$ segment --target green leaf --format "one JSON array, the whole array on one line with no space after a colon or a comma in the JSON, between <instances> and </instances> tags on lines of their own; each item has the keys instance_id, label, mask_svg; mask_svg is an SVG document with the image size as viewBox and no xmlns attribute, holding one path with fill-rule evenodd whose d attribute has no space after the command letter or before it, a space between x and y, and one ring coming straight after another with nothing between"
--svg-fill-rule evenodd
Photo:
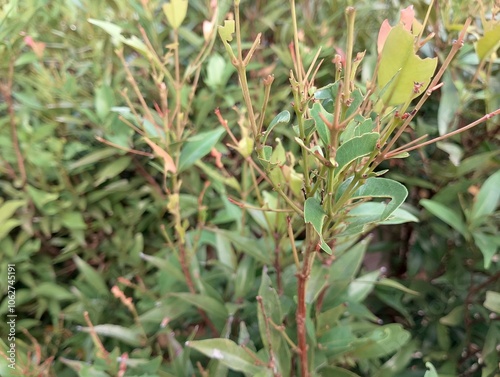
<instances>
[{"instance_id":1,"label":"green leaf","mask_svg":"<svg viewBox=\"0 0 500 377\"><path fill-rule=\"evenodd\" d=\"M175 30L177 30L184 20L186 16L188 7L188 0L170 0L170 2L163 5L163 10L171 27Z\"/></svg>"},{"instance_id":2,"label":"green leaf","mask_svg":"<svg viewBox=\"0 0 500 377\"><path fill-rule=\"evenodd\" d=\"M270 322L266 323L266 318L277 325L281 325L283 315L279 297L267 273L267 269L265 267L262 274L261 284L258 293L262 301L262 305L258 304L258 322L260 335L265 348L269 351L271 348L276 354L277 367L281 375L290 375L290 364L291 356L289 348L284 342L283 338L280 332L275 329Z\"/></svg>"},{"instance_id":3,"label":"green leaf","mask_svg":"<svg viewBox=\"0 0 500 377\"><path fill-rule=\"evenodd\" d=\"M92 329L88 327L82 327L81 330L82 331L90 333L93 329L99 335L113 338L121 341L129 345L134 346L144 346L145 340L138 329L133 329L111 324L104 324L102 325L95 325Z\"/></svg>"},{"instance_id":4,"label":"green leaf","mask_svg":"<svg viewBox=\"0 0 500 377\"><path fill-rule=\"evenodd\" d=\"M386 88L382 97L383 102L387 105L396 105L401 104L422 94L427 88L433 75L437 65L437 58L430 58L422 59L415 54L414 43L414 36L400 24L392 28L385 42L380 58L380 64L378 72L378 89ZM420 84L420 89L416 94L414 91L415 82Z\"/></svg>"},{"instance_id":5,"label":"green leaf","mask_svg":"<svg viewBox=\"0 0 500 377\"><path fill-rule=\"evenodd\" d=\"M499 314L500 314L500 294L499 292L491 291L487 291L486 294L486 298L484 302L484 307Z\"/></svg>"},{"instance_id":6,"label":"green leaf","mask_svg":"<svg viewBox=\"0 0 500 377\"><path fill-rule=\"evenodd\" d=\"M115 155L119 153L116 148L104 148L106 149L101 149L89 154L74 162L69 165L69 170L75 170L78 168L89 165L92 165L100 161Z\"/></svg>"},{"instance_id":7,"label":"green leaf","mask_svg":"<svg viewBox=\"0 0 500 377\"><path fill-rule=\"evenodd\" d=\"M254 238L246 237L242 236L237 233L230 231L226 231L218 228L215 232L217 233L221 233L231 241L237 250L245 253L254 258L263 264L272 264L272 253L269 253L269 245L266 245L266 240L264 239L257 240Z\"/></svg>"},{"instance_id":8,"label":"green leaf","mask_svg":"<svg viewBox=\"0 0 500 377\"><path fill-rule=\"evenodd\" d=\"M425 374L424 377L439 377L439 376L435 368L432 363L428 362L427 361L425 365L428 369Z\"/></svg>"},{"instance_id":9,"label":"green leaf","mask_svg":"<svg viewBox=\"0 0 500 377\"><path fill-rule=\"evenodd\" d=\"M464 317L464 307L462 306L458 306L453 309L445 316L440 318L439 322L444 325L448 326L453 327L457 326L463 323Z\"/></svg>"},{"instance_id":10,"label":"green leaf","mask_svg":"<svg viewBox=\"0 0 500 377\"><path fill-rule=\"evenodd\" d=\"M228 267L233 271L237 268L237 263L236 256L228 239L220 233L216 233L216 246L217 258L220 262Z\"/></svg>"},{"instance_id":11,"label":"green leaf","mask_svg":"<svg viewBox=\"0 0 500 377\"><path fill-rule=\"evenodd\" d=\"M224 22L224 26L218 26L218 31L220 36L222 40L226 45L228 41L229 42L232 41L234 32L235 32L235 21L233 20L225 20Z\"/></svg>"},{"instance_id":12,"label":"green leaf","mask_svg":"<svg viewBox=\"0 0 500 377\"><path fill-rule=\"evenodd\" d=\"M211 358L218 360L229 368L252 376L263 371L266 367L256 365L255 362L258 358L250 349L244 349L231 340L219 338L217 339L211 339L196 341L190 341L186 342L186 346L196 350Z\"/></svg>"},{"instance_id":13,"label":"green leaf","mask_svg":"<svg viewBox=\"0 0 500 377\"><path fill-rule=\"evenodd\" d=\"M476 51L478 56L480 60L484 59L494 52L500 45L500 22L498 22L496 26L494 26L490 31L485 32L484 36L479 39L476 45Z\"/></svg>"},{"instance_id":14,"label":"green leaf","mask_svg":"<svg viewBox=\"0 0 500 377\"><path fill-rule=\"evenodd\" d=\"M89 18L88 22L101 28L113 38L114 42L115 43L121 40L122 36L121 35L123 29L121 27L110 22L93 19Z\"/></svg>"},{"instance_id":15,"label":"green leaf","mask_svg":"<svg viewBox=\"0 0 500 377\"><path fill-rule=\"evenodd\" d=\"M326 213L324 212L318 199L310 197L306 200L304 204L304 221L307 223L311 223L317 234L319 235L321 243L321 248L329 254L332 254L332 250L326 243L323 239L322 232L323 224Z\"/></svg>"},{"instance_id":16,"label":"green leaf","mask_svg":"<svg viewBox=\"0 0 500 377\"><path fill-rule=\"evenodd\" d=\"M29 195L38 209L43 210L46 204L53 202L59 198L59 194L55 193L50 193L37 189L33 186L27 185L27 191Z\"/></svg>"},{"instance_id":17,"label":"green leaf","mask_svg":"<svg viewBox=\"0 0 500 377\"><path fill-rule=\"evenodd\" d=\"M105 297L109 296L109 291L103 279L101 274L100 274L95 270L86 262L76 255L73 258L73 259L78 269L87 283L95 289L97 293Z\"/></svg>"},{"instance_id":18,"label":"green leaf","mask_svg":"<svg viewBox=\"0 0 500 377\"><path fill-rule=\"evenodd\" d=\"M329 284L335 285L336 284L343 281L350 282L354 277L358 271L364 258L370 239L368 236L367 238L359 242L350 248L345 252L339 258L335 260L330 268Z\"/></svg>"},{"instance_id":19,"label":"green leaf","mask_svg":"<svg viewBox=\"0 0 500 377\"><path fill-rule=\"evenodd\" d=\"M213 89L217 89L220 86L224 85L223 78L226 65L226 60L220 55L215 53L208 59L207 68L207 74L205 80L206 84Z\"/></svg>"},{"instance_id":20,"label":"green leaf","mask_svg":"<svg viewBox=\"0 0 500 377\"><path fill-rule=\"evenodd\" d=\"M406 287L400 283L392 279L391 279L385 278L387 279L382 279L376 283L376 284L380 286L384 286L397 289L409 294L418 296L420 293L416 291L410 289Z\"/></svg>"},{"instance_id":21,"label":"green leaf","mask_svg":"<svg viewBox=\"0 0 500 377\"><path fill-rule=\"evenodd\" d=\"M333 366L329 366L320 370L320 376L323 377L360 377L360 376L343 368Z\"/></svg>"},{"instance_id":22,"label":"green leaf","mask_svg":"<svg viewBox=\"0 0 500 377\"><path fill-rule=\"evenodd\" d=\"M102 85L95 89L95 97L94 95L95 108L96 114L102 122L110 112L115 103L115 100L112 88L107 85Z\"/></svg>"},{"instance_id":23,"label":"green leaf","mask_svg":"<svg viewBox=\"0 0 500 377\"><path fill-rule=\"evenodd\" d=\"M105 166L96 174L95 179L94 185L97 186L110 179L115 177L125 170L125 169L131 165L131 158L128 156L124 156L111 162Z\"/></svg>"},{"instance_id":24,"label":"green leaf","mask_svg":"<svg viewBox=\"0 0 500 377\"><path fill-rule=\"evenodd\" d=\"M459 232L465 237L467 235L467 231L466 226L461 216L456 213L448 207L438 202L426 199L421 199L420 203L426 210L446 223Z\"/></svg>"},{"instance_id":25,"label":"green leaf","mask_svg":"<svg viewBox=\"0 0 500 377\"><path fill-rule=\"evenodd\" d=\"M439 104L438 115L438 126L439 134L443 135L451 131L450 126L452 126L452 122L461 104L460 101L460 97L458 91L455 86L451 75L449 71L446 71L443 77L444 84L441 88L441 95Z\"/></svg>"},{"instance_id":26,"label":"green leaf","mask_svg":"<svg viewBox=\"0 0 500 377\"><path fill-rule=\"evenodd\" d=\"M358 137L354 137L344 143L338 148L336 156L336 161L338 165L335 170L336 174L340 173L352 162L359 158L367 155L374 151L378 140L380 135L377 133L368 133Z\"/></svg>"},{"instance_id":27,"label":"green leaf","mask_svg":"<svg viewBox=\"0 0 500 377\"><path fill-rule=\"evenodd\" d=\"M78 212L66 212L61 215L61 223L67 228L73 230L82 230L87 229L87 225L84 220L82 213Z\"/></svg>"},{"instance_id":28,"label":"green leaf","mask_svg":"<svg viewBox=\"0 0 500 377\"><path fill-rule=\"evenodd\" d=\"M409 341L411 337L410 333L403 328L401 324L391 324L379 327L369 333L358 341L353 342L356 348L351 354L364 359L369 358L378 358L387 356L394 353L402 347Z\"/></svg>"},{"instance_id":29,"label":"green leaf","mask_svg":"<svg viewBox=\"0 0 500 377\"><path fill-rule=\"evenodd\" d=\"M49 282L42 282L34 287L33 290L34 295L51 299L59 301L66 300L70 300L74 298L73 294L71 293L60 285L55 283Z\"/></svg>"},{"instance_id":30,"label":"green leaf","mask_svg":"<svg viewBox=\"0 0 500 377\"><path fill-rule=\"evenodd\" d=\"M500 246L500 235L488 235L478 231L476 231L472 234L475 244L480 250L483 255L484 263L484 268L487 270L490 266L494 256Z\"/></svg>"},{"instance_id":31,"label":"green leaf","mask_svg":"<svg viewBox=\"0 0 500 377\"><path fill-rule=\"evenodd\" d=\"M214 130L198 134L189 138L182 148L179 160L178 172L180 172L190 167L198 160L208 154L218 141L221 136L226 131L221 127Z\"/></svg>"},{"instance_id":32,"label":"green leaf","mask_svg":"<svg viewBox=\"0 0 500 377\"><path fill-rule=\"evenodd\" d=\"M289 123L291 118L290 112L286 110L284 110L274 117L272 121L270 123L265 132L262 140L262 144L265 144L269 135L273 129L277 126L281 124L285 125Z\"/></svg>"},{"instance_id":33,"label":"green leaf","mask_svg":"<svg viewBox=\"0 0 500 377\"><path fill-rule=\"evenodd\" d=\"M471 216L472 224L477 226L484 222L485 218L495 212L500 202L500 169L488 178L485 181L475 199L475 201L472 207Z\"/></svg>"},{"instance_id":34,"label":"green leaf","mask_svg":"<svg viewBox=\"0 0 500 377\"><path fill-rule=\"evenodd\" d=\"M15 219L10 219L0 223L0 240L4 239L10 232L13 229L22 224L22 221Z\"/></svg>"},{"instance_id":35,"label":"green leaf","mask_svg":"<svg viewBox=\"0 0 500 377\"><path fill-rule=\"evenodd\" d=\"M391 198L391 201L385 205L385 208L380 217L377 221L383 221L388 219L395 210L399 208L406 198L408 194L407 188L400 183L390 179L371 177L366 180L364 184L355 191L351 198L355 199L371 197L372 198ZM338 200L352 180L346 180L340 187L336 195L336 199Z\"/></svg>"},{"instance_id":36,"label":"green leaf","mask_svg":"<svg viewBox=\"0 0 500 377\"><path fill-rule=\"evenodd\" d=\"M333 115L327 112L320 103L316 102L310 110L311 116L313 117L318 134L326 147L330 145L330 132L325 122L320 115L321 114L329 123L333 123Z\"/></svg>"},{"instance_id":37,"label":"green leaf","mask_svg":"<svg viewBox=\"0 0 500 377\"><path fill-rule=\"evenodd\" d=\"M378 278L380 274L380 271L376 270L359 277L350 284L348 288L346 297L348 301L357 302L361 302L371 293Z\"/></svg>"},{"instance_id":38,"label":"green leaf","mask_svg":"<svg viewBox=\"0 0 500 377\"><path fill-rule=\"evenodd\" d=\"M349 212L349 216L364 217L377 220L380 218L385 210L386 205L384 203L372 202L366 202L358 205ZM384 225L392 225L405 223L410 222L419 222L418 218L409 212L402 208L398 208L393 212L389 218L379 224Z\"/></svg>"},{"instance_id":39,"label":"green leaf","mask_svg":"<svg viewBox=\"0 0 500 377\"><path fill-rule=\"evenodd\" d=\"M8 200L0 205L0 224L3 224L6 220L10 219L17 209L25 205L26 204L26 200Z\"/></svg>"},{"instance_id":40,"label":"green leaf","mask_svg":"<svg viewBox=\"0 0 500 377\"><path fill-rule=\"evenodd\" d=\"M226 320L228 316L228 312L223 303L211 297L200 294L182 293L172 293L171 295L191 304L205 311L211 317L216 317L220 319Z\"/></svg>"}]
</instances>

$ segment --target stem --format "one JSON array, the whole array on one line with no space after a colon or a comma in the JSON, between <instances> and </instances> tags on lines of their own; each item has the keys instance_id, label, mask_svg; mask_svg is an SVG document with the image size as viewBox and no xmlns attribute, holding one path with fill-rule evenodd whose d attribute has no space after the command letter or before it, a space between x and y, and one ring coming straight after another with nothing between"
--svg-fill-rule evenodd
<instances>
[{"instance_id":1,"label":"stem","mask_svg":"<svg viewBox=\"0 0 500 377\"><path fill-rule=\"evenodd\" d=\"M298 283L298 302L296 315L297 331L298 345L301 368L301 377L310 377L308 358L307 332L306 329L306 315L307 311L306 302L306 288L308 280L310 276L311 266L314 258L316 246L313 239L314 231L311 224L306 224L306 233L305 252L301 271L297 273Z\"/></svg>"},{"instance_id":2,"label":"stem","mask_svg":"<svg viewBox=\"0 0 500 377\"><path fill-rule=\"evenodd\" d=\"M294 34L294 43L296 62L297 62L296 71L300 89L302 92L304 83L303 82L302 68L301 63L302 61L300 56L300 52L298 36L298 30L296 13L295 4L295 0L290 0L291 12Z\"/></svg>"},{"instance_id":3,"label":"stem","mask_svg":"<svg viewBox=\"0 0 500 377\"><path fill-rule=\"evenodd\" d=\"M444 135L435 138L414 146L406 148L403 146L392 152L386 155L386 157L390 157L401 153L408 152L439 141L444 140L450 137L463 132L476 126L481 123L486 121L497 115L500 115L500 109L496 110L465 126L459 129ZM415 143L415 140L405 145L408 146Z\"/></svg>"},{"instance_id":4,"label":"stem","mask_svg":"<svg viewBox=\"0 0 500 377\"><path fill-rule=\"evenodd\" d=\"M9 64L8 76L7 83L0 85L0 90L6 102L8 111L12 142L16 157L19 172L21 181L21 187L25 186L27 179L27 177L24 160L19 144L19 141L17 133L17 127L16 123L14 105L12 97L12 91L14 72L14 60L11 60Z\"/></svg>"},{"instance_id":5,"label":"stem","mask_svg":"<svg viewBox=\"0 0 500 377\"><path fill-rule=\"evenodd\" d=\"M350 95L351 84L350 80L351 76L352 61L352 57L354 41L354 29L355 11L355 7L347 7L345 12L348 30L347 34L346 59L346 68L344 76L344 102L349 100Z\"/></svg>"},{"instance_id":6,"label":"stem","mask_svg":"<svg viewBox=\"0 0 500 377\"><path fill-rule=\"evenodd\" d=\"M174 50L175 77L175 90L176 100L174 114L176 123L176 127L177 139L180 140L182 136L182 131L181 124L182 120L181 111L181 91L182 85L180 75L179 50L178 29L174 29L174 45L176 46Z\"/></svg>"}]
</instances>

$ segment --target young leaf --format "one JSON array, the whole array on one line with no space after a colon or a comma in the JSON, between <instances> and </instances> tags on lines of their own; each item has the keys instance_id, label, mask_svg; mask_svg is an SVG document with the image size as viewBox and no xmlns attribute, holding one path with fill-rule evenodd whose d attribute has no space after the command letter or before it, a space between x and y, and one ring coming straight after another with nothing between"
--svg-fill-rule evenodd
<instances>
[{"instance_id":1,"label":"young leaf","mask_svg":"<svg viewBox=\"0 0 500 377\"><path fill-rule=\"evenodd\" d=\"M237 371L253 376L265 369L265 367L256 365L254 361L259 359L250 349L244 349L232 341L228 339L217 338L197 341L190 341L186 342L186 346L196 350L211 358L216 359L231 369Z\"/></svg>"},{"instance_id":2,"label":"young leaf","mask_svg":"<svg viewBox=\"0 0 500 377\"><path fill-rule=\"evenodd\" d=\"M435 368L432 363L428 362L427 361L425 365L428 369L425 374L424 377L439 377L439 376Z\"/></svg>"},{"instance_id":3,"label":"young leaf","mask_svg":"<svg viewBox=\"0 0 500 377\"><path fill-rule=\"evenodd\" d=\"M411 32L405 29L403 25L398 25L391 30L386 40L381 54L378 75L378 88L382 89L397 75L396 79L390 83L382 96L383 102L387 105L396 105L401 104L422 94L427 88L437 65L437 58L430 58L422 59L415 54L414 45L414 37ZM414 90L417 82L419 90Z\"/></svg>"},{"instance_id":4,"label":"young leaf","mask_svg":"<svg viewBox=\"0 0 500 377\"><path fill-rule=\"evenodd\" d=\"M284 124L285 125L289 123L291 118L290 112L286 110L284 110L274 117L272 121L270 123L265 132L262 140L262 144L265 144L267 139L273 128L280 124Z\"/></svg>"},{"instance_id":5,"label":"young leaf","mask_svg":"<svg viewBox=\"0 0 500 377\"><path fill-rule=\"evenodd\" d=\"M178 29L184 20L186 16L188 7L188 0L170 0L170 2L163 5L163 11L166 16L168 21L170 25L174 30Z\"/></svg>"},{"instance_id":6,"label":"young leaf","mask_svg":"<svg viewBox=\"0 0 500 377\"><path fill-rule=\"evenodd\" d=\"M218 26L218 28L219 34L224 43L231 42L233 38L232 34L235 32L235 21L233 20L225 20L224 22L224 26Z\"/></svg>"},{"instance_id":7,"label":"young leaf","mask_svg":"<svg viewBox=\"0 0 500 377\"><path fill-rule=\"evenodd\" d=\"M319 235L321 243L321 248L329 254L332 254L332 250L326 243L323 239L322 235L322 231L324 219L326 217L326 213L324 212L318 199L310 197L306 200L304 206L304 221L307 223L311 223L317 234Z\"/></svg>"},{"instance_id":8,"label":"young leaf","mask_svg":"<svg viewBox=\"0 0 500 377\"><path fill-rule=\"evenodd\" d=\"M485 32L484 36L479 39L476 45L476 51L479 58L481 61L487 57L497 49L500 45L500 22L498 22L496 26L495 26L489 31Z\"/></svg>"}]
</instances>

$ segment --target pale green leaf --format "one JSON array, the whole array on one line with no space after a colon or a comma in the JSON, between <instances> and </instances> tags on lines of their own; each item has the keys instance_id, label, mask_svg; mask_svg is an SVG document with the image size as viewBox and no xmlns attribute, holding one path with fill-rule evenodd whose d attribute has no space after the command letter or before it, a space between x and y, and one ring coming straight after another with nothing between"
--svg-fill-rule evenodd
<instances>
[{"instance_id":1,"label":"pale green leaf","mask_svg":"<svg viewBox=\"0 0 500 377\"><path fill-rule=\"evenodd\" d=\"M439 376L435 368L432 363L428 362L425 363L427 369L428 367L428 369L425 374L424 377L439 377Z\"/></svg>"},{"instance_id":2,"label":"pale green leaf","mask_svg":"<svg viewBox=\"0 0 500 377\"><path fill-rule=\"evenodd\" d=\"M499 292L491 291L487 291L486 294L486 298L484 302L484 307L499 314L500 314L500 294Z\"/></svg>"},{"instance_id":3,"label":"pale green leaf","mask_svg":"<svg viewBox=\"0 0 500 377\"><path fill-rule=\"evenodd\" d=\"M304 204L304 221L307 223L311 223L316 231L320 238L321 244L322 249L329 254L333 253L331 249L323 239L322 232L323 224L326 214L322 208L320 203L318 199L310 197L306 200Z\"/></svg>"},{"instance_id":4,"label":"pale green leaf","mask_svg":"<svg viewBox=\"0 0 500 377\"><path fill-rule=\"evenodd\" d=\"M132 346L141 346L145 344L145 340L138 329L133 329L111 324L105 324L101 325L96 325L92 328L86 327L80 327L81 331L88 332L95 331L99 335L116 339L121 341Z\"/></svg>"},{"instance_id":5,"label":"pale green leaf","mask_svg":"<svg viewBox=\"0 0 500 377\"><path fill-rule=\"evenodd\" d=\"M12 217L18 208L19 208L26 204L26 200L9 200L0 205L0 224L4 223L4 222Z\"/></svg>"},{"instance_id":6,"label":"pale green leaf","mask_svg":"<svg viewBox=\"0 0 500 377\"><path fill-rule=\"evenodd\" d=\"M484 36L479 39L476 45L476 51L478 56L480 60L483 60L496 50L500 45L500 22L498 22L496 26L494 26L490 31L485 32Z\"/></svg>"},{"instance_id":7,"label":"pale green leaf","mask_svg":"<svg viewBox=\"0 0 500 377\"><path fill-rule=\"evenodd\" d=\"M224 43L226 43L232 41L233 37L234 36L232 36L235 31L235 21L233 20L225 20L224 22L224 26L218 26L218 31L220 36Z\"/></svg>"},{"instance_id":8,"label":"pale green leaf","mask_svg":"<svg viewBox=\"0 0 500 377\"><path fill-rule=\"evenodd\" d=\"M330 131L324 120L322 118L326 119L329 123L333 123L333 115L327 112L320 103L316 102L310 110L311 115L314 120L317 132L323 142L326 146L330 145Z\"/></svg>"},{"instance_id":9,"label":"pale green leaf","mask_svg":"<svg viewBox=\"0 0 500 377\"><path fill-rule=\"evenodd\" d=\"M218 360L229 368L233 370L245 373L253 376L265 369L267 367L256 365L255 360L259 358L249 349L244 349L231 340L219 338L217 339L211 339L196 341L190 341L186 342L186 346L194 349L213 359Z\"/></svg>"},{"instance_id":10,"label":"pale green leaf","mask_svg":"<svg viewBox=\"0 0 500 377\"><path fill-rule=\"evenodd\" d=\"M188 7L188 0L170 0L170 2L163 5L163 10L171 27L176 31L180 26L184 20L186 16Z\"/></svg>"},{"instance_id":11,"label":"pale green leaf","mask_svg":"<svg viewBox=\"0 0 500 377\"><path fill-rule=\"evenodd\" d=\"M430 58L422 59L415 54L414 43L414 36L400 24L392 28L385 42L380 58L380 64L378 72L378 89L386 88L382 98L383 102L388 105L396 105L401 104L422 94L427 88L433 75L437 65L437 58ZM418 93L414 91L415 83L419 83L419 88Z\"/></svg>"}]
</instances>

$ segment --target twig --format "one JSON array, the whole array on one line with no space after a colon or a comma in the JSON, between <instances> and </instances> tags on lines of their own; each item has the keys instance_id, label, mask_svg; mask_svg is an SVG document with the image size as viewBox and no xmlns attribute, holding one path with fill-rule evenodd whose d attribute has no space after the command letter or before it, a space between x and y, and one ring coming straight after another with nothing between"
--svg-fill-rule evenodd
<instances>
[{"instance_id":1,"label":"twig","mask_svg":"<svg viewBox=\"0 0 500 377\"><path fill-rule=\"evenodd\" d=\"M13 146L16 156L21 182L21 188L26 184L27 178L24 159L20 148L19 141L17 133L17 128L15 115L14 104L12 96L12 92L14 73L14 66L15 60L11 59L9 63L9 68L8 72L7 83L0 84L0 90L4 98L7 105L7 109L9 116L9 120L11 133L11 137Z\"/></svg>"}]
</instances>

